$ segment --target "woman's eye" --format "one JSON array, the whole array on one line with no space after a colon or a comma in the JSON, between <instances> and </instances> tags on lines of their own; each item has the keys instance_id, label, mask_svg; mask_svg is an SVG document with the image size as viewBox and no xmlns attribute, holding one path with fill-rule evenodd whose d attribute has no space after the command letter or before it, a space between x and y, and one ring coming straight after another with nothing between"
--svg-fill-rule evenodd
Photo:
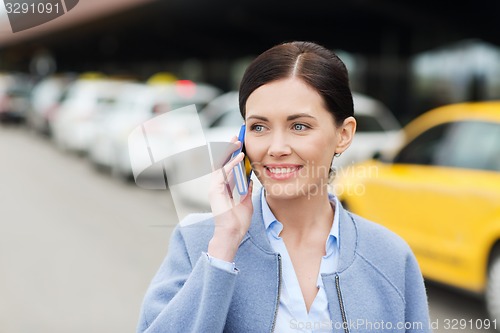
<instances>
[{"instance_id":1,"label":"woman's eye","mask_svg":"<svg viewBox=\"0 0 500 333\"><path fill-rule=\"evenodd\" d=\"M254 125L250 128L254 131L257 132L262 132L264 128L262 125Z\"/></svg>"},{"instance_id":2,"label":"woman's eye","mask_svg":"<svg viewBox=\"0 0 500 333\"><path fill-rule=\"evenodd\" d=\"M298 131L302 131L307 129L308 127L306 125L302 124L294 124L293 127L294 130Z\"/></svg>"}]
</instances>

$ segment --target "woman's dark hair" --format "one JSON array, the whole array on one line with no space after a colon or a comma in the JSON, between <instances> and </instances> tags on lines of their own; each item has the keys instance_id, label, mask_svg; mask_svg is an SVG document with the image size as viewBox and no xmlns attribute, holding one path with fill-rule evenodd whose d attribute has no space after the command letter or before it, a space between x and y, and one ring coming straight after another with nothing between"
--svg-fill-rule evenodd
<instances>
[{"instance_id":1,"label":"woman's dark hair","mask_svg":"<svg viewBox=\"0 0 500 333\"><path fill-rule=\"evenodd\" d=\"M344 64L334 52L318 44L311 42L294 41L277 45L260 54L249 66L244 73L239 90L239 104L241 115L245 118L247 100L251 93L261 86L270 82L291 77L297 77L316 90L322 97L326 108L332 115L338 126L348 117L354 115L352 95L349 85L348 73Z\"/></svg>"}]
</instances>

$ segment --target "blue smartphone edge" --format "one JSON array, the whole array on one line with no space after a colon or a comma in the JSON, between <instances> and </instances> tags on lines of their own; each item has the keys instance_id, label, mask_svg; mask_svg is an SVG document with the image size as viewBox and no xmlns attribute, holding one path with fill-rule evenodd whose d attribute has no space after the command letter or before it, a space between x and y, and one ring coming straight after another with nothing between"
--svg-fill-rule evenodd
<instances>
[{"instance_id":1,"label":"blue smartphone edge","mask_svg":"<svg viewBox=\"0 0 500 333\"><path fill-rule=\"evenodd\" d=\"M247 178L245 170L244 160L236 166L235 165L234 175L236 186L239 194L244 195L248 193L248 187L249 177ZM246 126L247 125L243 124L240 129L239 135L237 140L241 142L241 147L233 153L232 159L241 152L243 148Z\"/></svg>"}]
</instances>

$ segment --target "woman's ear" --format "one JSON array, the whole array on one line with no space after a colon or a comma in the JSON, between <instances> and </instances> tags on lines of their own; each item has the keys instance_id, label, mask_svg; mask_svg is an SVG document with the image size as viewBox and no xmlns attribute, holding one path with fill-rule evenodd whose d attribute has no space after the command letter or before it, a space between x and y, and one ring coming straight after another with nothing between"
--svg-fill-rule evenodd
<instances>
[{"instance_id":1,"label":"woman's ear","mask_svg":"<svg viewBox=\"0 0 500 333\"><path fill-rule=\"evenodd\" d=\"M345 119L340 127L337 128L338 141L335 153L342 153L349 147L351 143L356 130L356 121L354 117L350 116Z\"/></svg>"}]
</instances>

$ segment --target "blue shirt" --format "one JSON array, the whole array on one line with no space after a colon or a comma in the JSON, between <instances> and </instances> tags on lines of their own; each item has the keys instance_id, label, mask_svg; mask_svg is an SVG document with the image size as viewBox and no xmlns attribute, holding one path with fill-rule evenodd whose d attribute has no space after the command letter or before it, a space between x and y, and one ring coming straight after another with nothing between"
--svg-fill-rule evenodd
<instances>
[{"instance_id":1,"label":"blue shirt","mask_svg":"<svg viewBox=\"0 0 500 333\"><path fill-rule=\"evenodd\" d=\"M317 281L318 292L312 304L308 313L298 280L289 255L284 242L279 235L283 228L283 224L276 219L265 199L265 190L261 190L261 196L262 214L267 236L273 250L281 255L282 261L282 285L279 308L277 313L275 333L290 332L321 333L331 332L331 325L326 292L325 292L321 275L336 272L338 263L340 243L339 236L339 212L336 208L330 233L325 241L325 254L322 258ZM207 253L210 263L216 267L229 271L238 271L234 264L212 257ZM332 205L339 206L338 199L330 194L329 198Z\"/></svg>"},{"instance_id":2,"label":"blue shirt","mask_svg":"<svg viewBox=\"0 0 500 333\"><path fill-rule=\"evenodd\" d=\"M326 332L331 332L331 327L327 296L322 282L321 274L335 272L338 264L339 250L339 212L335 208L334 220L329 234L325 242L326 255L322 257L320 269L317 280L318 292L312 304L308 314L297 277L283 239L279 236L284 226L275 217L269 207L265 198L264 190L261 197L263 218L266 229L267 236L274 251L281 254L282 262L282 287L279 307L276 322L276 332L280 333L285 332L305 332L309 333ZM338 207L338 200L335 196L331 195L330 202Z\"/></svg>"}]
</instances>

